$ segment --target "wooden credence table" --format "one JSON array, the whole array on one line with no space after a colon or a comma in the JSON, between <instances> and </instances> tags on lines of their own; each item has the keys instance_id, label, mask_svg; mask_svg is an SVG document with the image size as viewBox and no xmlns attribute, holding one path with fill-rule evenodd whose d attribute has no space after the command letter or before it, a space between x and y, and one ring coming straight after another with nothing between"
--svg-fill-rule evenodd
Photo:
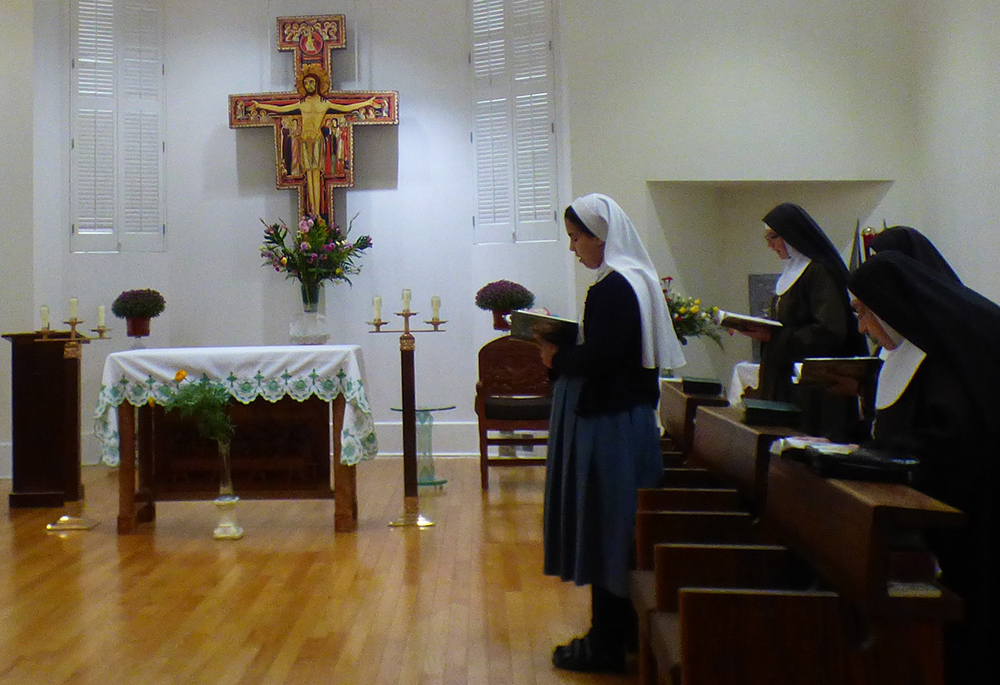
<instances>
[{"instance_id":1,"label":"wooden credence table","mask_svg":"<svg viewBox=\"0 0 1000 685\"><path fill-rule=\"evenodd\" d=\"M212 499L218 495L219 463L216 444L197 435L192 423L164 411L162 405L177 386L176 373L185 370L187 383L207 377L223 384L237 401L230 410L235 427L231 453L234 485L238 497L249 499L334 498L336 532L355 531L358 519L355 465L377 454L377 442L362 375L361 349L357 346L276 346L258 347L149 349L115 353L107 357L95 416L97 436L102 440L102 462L119 466L119 534L134 533L137 523L154 520L156 501Z\"/></svg>"}]
</instances>

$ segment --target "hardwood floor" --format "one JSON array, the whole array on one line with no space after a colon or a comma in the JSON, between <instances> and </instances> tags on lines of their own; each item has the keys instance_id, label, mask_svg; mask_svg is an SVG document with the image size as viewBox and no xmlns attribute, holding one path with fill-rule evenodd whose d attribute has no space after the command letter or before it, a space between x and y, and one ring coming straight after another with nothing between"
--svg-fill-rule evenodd
<instances>
[{"instance_id":1,"label":"hardwood floor","mask_svg":"<svg viewBox=\"0 0 1000 685\"><path fill-rule=\"evenodd\" d=\"M438 459L437 473L449 482L440 490L421 488L421 511L437 525L427 530L390 528L387 524L402 514L402 466L399 458L381 458L358 467L360 525L357 533L333 533L333 501L243 501L237 516L247 535L238 542L212 540L215 515L211 502L159 503L156 525L142 524L139 535L117 536L117 472L103 467L85 467L86 515L100 522L93 531L51 535L44 528L64 511L53 509L15 510L0 518L0 685L93 685L385 683L634 683L634 669L624 676L583 675L558 671L549 664L552 647L584 631L589 622L589 591L542 575L541 524L544 470L539 468L495 469L488 496L481 495L477 459ZM0 481L0 496L6 507L10 481Z\"/></svg>"}]
</instances>

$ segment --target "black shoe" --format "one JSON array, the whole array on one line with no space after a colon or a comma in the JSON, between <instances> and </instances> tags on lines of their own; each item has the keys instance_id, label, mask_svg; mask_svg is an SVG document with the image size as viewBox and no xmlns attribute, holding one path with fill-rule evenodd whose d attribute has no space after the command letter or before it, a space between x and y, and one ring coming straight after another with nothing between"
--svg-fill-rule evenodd
<instances>
[{"instance_id":1,"label":"black shoe","mask_svg":"<svg viewBox=\"0 0 1000 685\"><path fill-rule=\"evenodd\" d=\"M624 651L603 649L596 645L590 634L582 638L575 638L566 645L556 647L553 653L552 662L555 667L565 670L580 672L605 673L620 673L625 671L625 656Z\"/></svg>"}]
</instances>

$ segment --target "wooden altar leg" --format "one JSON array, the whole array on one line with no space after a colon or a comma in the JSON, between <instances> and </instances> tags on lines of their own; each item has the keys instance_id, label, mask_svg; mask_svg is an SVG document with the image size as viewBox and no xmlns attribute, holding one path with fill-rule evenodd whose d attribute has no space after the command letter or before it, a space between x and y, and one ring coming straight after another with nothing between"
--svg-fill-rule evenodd
<instances>
[{"instance_id":1,"label":"wooden altar leg","mask_svg":"<svg viewBox=\"0 0 1000 685\"><path fill-rule=\"evenodd\" d=\"M335 512L335 532L353 532L357 530L358 524L358 510L356 480L356 467L352 465L345 465L341 463L341 434L343 427L346 402L344 396L341 395L334 399L332 411L333 415L333 469Z\"/></svg>"},{"instance_id":2,"label":"wooden altar leg","mask_svg":"<svg viewBox=\"0 0 1000 685\"><path fill-rule=\"evenodd\" d=\"M155 501L151 486L153 467L153 442L154 408L147 405L138 408L137 435L137 471L136 520L141 523L147 523L155 520ZM163 409L159 409L161 417Z\"/></svg>"},{"instance_id":3,"label":"wooden altar leg","mask_svg":"<svg viewBox=\"0 0 1000 685\"><path fill-rule=\"evenodd\" d=\"M135 531L136 524L135 491L136 476L135 471L135 409L126 399L118 408L119 440L119 514L117 524L118 534L129 534Z\"/></svg>"}]
</instances>

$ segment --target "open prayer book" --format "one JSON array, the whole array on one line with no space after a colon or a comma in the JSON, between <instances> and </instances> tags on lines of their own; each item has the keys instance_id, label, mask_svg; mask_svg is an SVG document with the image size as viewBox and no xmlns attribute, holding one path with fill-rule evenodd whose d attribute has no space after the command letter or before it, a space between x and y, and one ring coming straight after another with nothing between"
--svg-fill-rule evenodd
<instances>
[{"instance_id":1,"label":"open prayer book","mask_svg":"<svg viewBox=\"0 0 1000 685\"><path fill-rule=\"evenodd\" d=\"M718 310L713 317L714 322L718 325L722 327L739 331L749 331L767 329L777 329L782 327L781 323L777 321L760 317L739 314L722 310Z\"/></svg>"},{"instance_id":2,"label":"open prayer book","mask_svg":"<svg viewBox=\"0 0 1000 685\"><path fill-rule=\"evenodd\" d=\"M534 342L539 338L559 346L574 345L577 340L579 326L576 321L532 312L517 310L510 313L511 333L512 338Z\"/></svg>"},{"instance_id":3,"label":"open prayer book","mask_svg":"<svg viewBox=\"0 0 1000 685\"><path fill-rule=\"evenodd\" d=\"M831 443L821 438L809 437L786 437L773 441L770 447L770 454L803 462L820 477L896 483L912 485L920 467L920 460L912 455L852 444Z\"/></svg>"}]
</instances>

